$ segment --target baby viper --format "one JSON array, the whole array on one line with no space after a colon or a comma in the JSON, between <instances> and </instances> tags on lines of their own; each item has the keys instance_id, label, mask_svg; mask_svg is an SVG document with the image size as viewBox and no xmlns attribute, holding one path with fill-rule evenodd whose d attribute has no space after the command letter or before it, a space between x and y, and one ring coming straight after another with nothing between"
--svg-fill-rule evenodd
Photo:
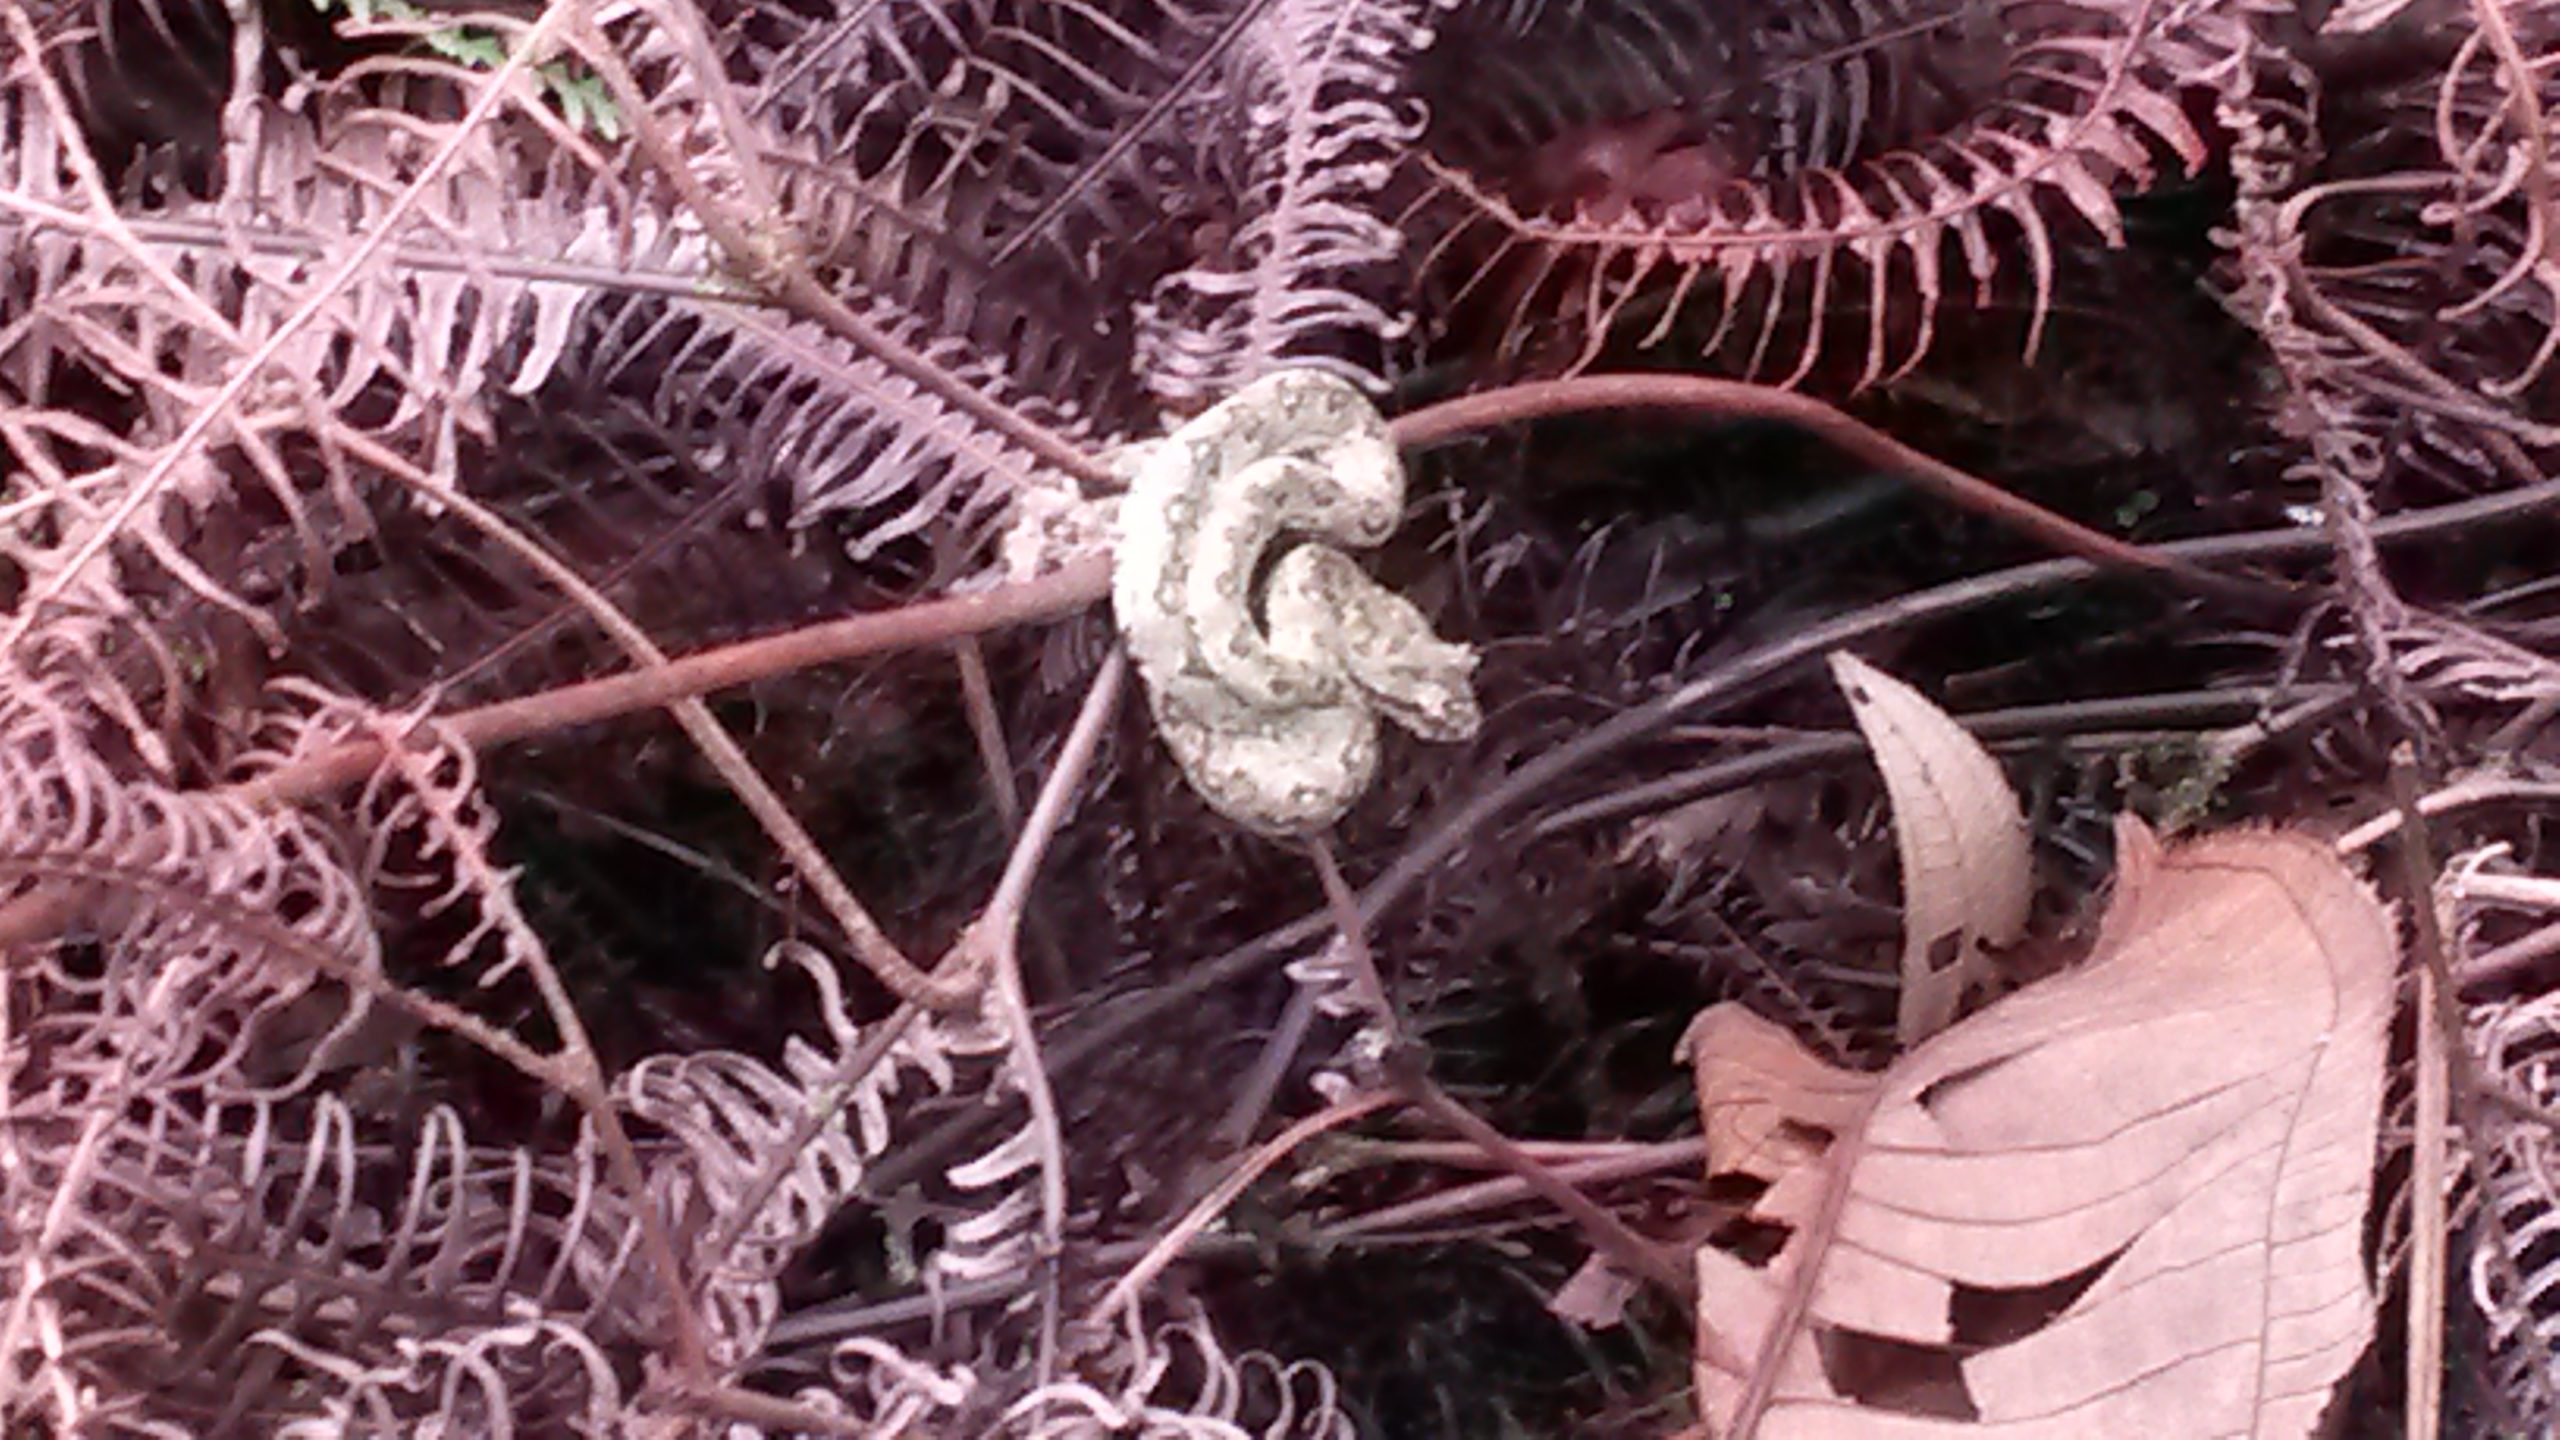
<instances>
[{"instance_id":1,"label":"baby viper","mask_svg":"<svg viewBox=\"0 0 2560 1440\"><path fill-rule=\"evenodd\" d=\"M1255 381L1146 450L1121 506L1113 590L1117 622L1141 678L1159 732L1192 786L1215 811L1267 836L1303 835L1333 824L1367 786L1378 764L1380 715L1427 739L1460 740L1474 736L1481 720L1470 683L1477 658L1468 647L1438 640L1416 607L1371 579L1338 547L1371 548L1387 539L1401 518L1406 483L1397 450L1379 413L1356 387L1325 372L1291 369ZM1266 554L1286 544L1259 584Z\"/></svg>"}]
</instances>

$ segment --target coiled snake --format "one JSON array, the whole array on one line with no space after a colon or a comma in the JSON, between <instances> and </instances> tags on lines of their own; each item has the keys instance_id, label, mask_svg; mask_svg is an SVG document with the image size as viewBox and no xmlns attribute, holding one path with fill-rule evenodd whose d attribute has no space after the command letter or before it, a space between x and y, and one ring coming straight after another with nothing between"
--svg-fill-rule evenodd
<instances>
[{"instance_id":1,"label":"coiled snake","mask_svg":"<svg viewBox=\"0 0 2560 1440\"><path fill-rule=\"evenodd\" d=\"M1357 388L1322 371L1290 369L1253 382L1145 451L1122 505L1114 572L1114 610L1161 735L1192 787L1218 812L1264 835L1302 835L1332 825L1368 785L1378 765L1380 715L1429 740L1470 739L1481 722L1470 682L1477 659L1468 647L1438 640L1418 608L1371 579L1336 545L1369 549L1389 538L1401 518L1405 485L1398 451L1377 411ZM1266 567L1268 551L1297 538Z\"/></svg>"}]
</instances>

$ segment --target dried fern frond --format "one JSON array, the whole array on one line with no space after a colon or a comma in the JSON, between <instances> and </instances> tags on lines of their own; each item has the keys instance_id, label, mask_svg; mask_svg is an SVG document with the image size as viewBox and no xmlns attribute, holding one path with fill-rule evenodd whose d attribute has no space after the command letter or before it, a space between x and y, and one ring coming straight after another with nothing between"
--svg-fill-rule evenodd
<instances>
[{"instance_id":1,"label":"dried fern frond","mask_svg":"<svg viewBox=\"0 0 2560 1440\"><path fill-rule=\"evenodd\" d=\"M1189 410L1281 363L1318 363L1375 384L1403 329L1400 239L1379 198L1390 169L1420 123L1402 92L1407 58L1425 42L1436 0L1095 0L1036 6L981 0L887 10L853 5L829 20L773 15L772 31L793 38L748 57L761 78L750 106L776 132L776 169L803 203L813 253L957 332L977 323L957 307L983 307L994 327L1043 329L1083 351L1082 394L1114 375L1141 382L1158 403Z\"/></svg>"},{"instance_id":2,"label":"dried fern frond","mask_svg":"<svg viewBox=\"0 0 2560 1440\"><path fill-rule=\"evenodd\" d=\"M2421 66L2405 78L2352 96L2352 139L2328 154L2301 151L2274 176L2246 175L2238 215L2235 310L2269 339L2298 397L2278 421L2297 436L2337 428L2362 434L2371 479L2395 497L2414 482L2430 492L2470 493L2493 473L2517 482L2540 470L2522 455L2548 451L2560 437L2523 399L2560 347L2560 269L2555 269L2544 141L2560 104L2548 57L2560 51L2560 13L2535 3L2454 7L2449 23L2467 33L2442 72ZM2230 109L2245 150L2267 126L2307 135L2309 114L2262 119L2264 96ZM2483 16L2498 20L2496 34L2517 48L2529 94L2478 23Z\"/></svg>"},{"instance_id":3,"label":"dried fern frond","mask_svg":"<svg viewBox=\"0 0 2560 1440\"><path fill-rule=\"evenodd\" d=\"M344 102L317 118L250 104L256 134L241 136L217 199L199 201L167 177L128 178L130 198L107 193L49 75L23 68L0 98L1 122L20 139L8 261L0 273L0 402L11 420L1 438L17 480L2 548L28 588L7 636L14 645L51 605L114 611L164 585L239 617L272 646L281 640L268 607L326 574L334 549L363 534L373 499L364 482L391 465L429 495L459 484L466 441L486 438L485 402L504 387L537 385L562 344L584 291L555 281L576 260L628 255L652 242L559 173L530 172L483 126L419 127L390 112ZM189 543L211 515L272 512L295 548L263 573Z\"/></svg>"},{"instance_id":4,"label":"dried fern frond","mask_svg":"<svg viewBox=\"0 0 2560 1440\"><path fill-rule=\"evenodd\" d=\"M1196 409L1285 364L1329 369L1356 381L1372 380L1386 369L1380 347L1403 337L1413 322L1391 303L1402 292L1403 233L1377 212L1393 167L1422 131L1419 113L1402 92L1408 59L1428 41L1432 15L1452 0L1274 0L1249 40L1222 57L1230 74L1224 85L1247 124L1228 133L1218 171L1242 176L1232 234L1220 252L1164 279L1140 312L1139 359L1152 390L1179 410Z\"/></svg>"},{"instance_id":5,"label":"dried fern frond","mask_svg":"<svg viewBox=\"0 0 2560 1440\"><path fill-rule=\"evenodd\" d=\"M2470 1252L2471 1299L2485 1321L2493 1374L2489 1382L2528 1430L2546 1429L2560 1413L2560 1268L2552 1263L2554 1236L2560 1236L2560 1188L2555 1188L2552 1137L2547 1127L2527 1120L2500 1124L2495 1134L2472 1142L2483 1147L2487 1180L2479 1235ZM2475 1014L2472 1042L2486 1076L2512 1094L2547 1108L2560 1098L2560 1031L2551 995L2490 1006Z\"/></svg>"},{"instance_id":6,"label":"dried fern frond","mask_svg":"<svg viewBox=\"0 0 2560 1440\"><path fill-rule=\"evenodd\" d=\"M1590 0L1572 5L1529 1L1464 7L1440 27L1441 41L1417 60L1414 86L1432 100L1431 151L1436 158L1478 174L1499 175L1536 208L1554 212L1571 201L1604 199L1606 191L1660 190L1643 174L1677 134L1716 139L1730 168L1764 182L1811 167L1838 167L1945 132L1992 95L1998 79L1992 8L1951 0L1825 0L1791 5L1701 5L1662 0ZM1678 115L1689 127L1655 123L1650 144L1638 141L1652 117Z\"/></svg>"},{"instance_id":7,"label":"dried fern frond","mask_svg":"<svg viewBox=\"0 0 2560 1440\"><path fill-rule=\"evenodd\" d=\"M1070 1378L1061 1378L1013 1397L990 1393L982 1375L968 1366L937 1367L918 1363L873 1340L848 1341L835 1349L837 1375L860 1375L863 1384L803 1389L795 1398L877 1433L966 1433L990 1440L1092 1440L1133 1433L1170 1440L1347 1440L1357 1432L1340 1406L1332 1374L1318 1364L1282 1361L1260 1351L1230 1352L1204 1318L1195 1313L1162 1324L1091 1337Z\"/></svg>"},{"instance_id":8,"label":"dried fern frond","mask_svg":"<svg viewBox=\"0 0 2560 1440\"><path fill-rule=\"evenodd\" d=\"M754 1364L779 1310L779 1270L858 1189L913 1081L949 1088L959 1059L996 1048L953 1021L918 1022L880 1050L846 1016L831 968L803 953L825 1035L787 1044L779 1065L719 1052L661 1056L619 1078L608 1100L642 1138L645 1192L623 1189L595 1129L514 1147L475 1143L452 1110L358 1109L337 1093L347 1065L364 1063L364 1018L397 999L358 884L429 892L405 908L450 921L449 961L470 964L475 1008L504 1011L490 985L546 966L474 814L472 772L452 751L428 751L376 786L362 844L339 846L315 827L220 800L153 793L118 780L42 713L18 713L0 736L0 799L12 824L0 874L80 887L80 943L56 947L11 982L30 1019L11 1047L4 1259L12 1279L0 1350L20 1384L4 1411L119 1434L176 1424L194 1433L301 1433L295 1426L623 1424L666 1407L646 1379L668 1346L667 1280L643 1260L636 1217L643 1205L691 1238L680 1260L724 1375ZM950 1247L951 1260L1009 1233L1021 1204L1003 1186Z\"/></svg>"},{"instance_id":9,"label":"dried fern frond","mask_svg":"<svg viewBox=\"0 0 2560 1440\"><path fill-rule=\"evenodd\" d=\"M1122 373L1063 347L1009 349L881 297L856 303L928 373L904 370L811 323L756 311L723 274L707 240L648 175L626 176L537 114L454 121L487 80L406 61L388 79L321 90L298 113L253 100L212 196L200 199L149 159L113 193L101 187L48 76L23 71L5 94L20 194L4 222L22 237L0 277L0 396L15 417L3 442L19 476L5 556L24 572L38 605L131 590L139 563L283 649L275 602L313 598L346 548L368 537L388 473L418 499L485 481L495 412L564 384L629 398L700 468L725 474L745 455L760 469L721 517L856 522L854 549L867 555L934 521L978 532L1017 490L1073 486L948 396L978 397L1035 427L1081 428L1069 378ZM650 119L691 123L694 91L668 82ZM225 529L260 531L254 551L196 543ZM581 556L610 572L630 555ZM661 79L690 73L671 61L650 71ZM231 518L275 511L285 526ZM726 171L703 165L715 194Z\"/></svg>"},{"instance_id":10,"label":"dried fern frond","mask_svg":"<svg viewBox=\"0 0 2560 1440\"><path fill-rule=\"evenodd\" d=\"M599 308L579 347L570 379L591 393L627 395L657 427L659 442L680 449L695 467L741 487L737 515L751 509L801 528L846 519L848 556L858 562L925 530L946 529L982 539L991 521L1026 494L1075 492L1072 480L844 339L811 324L737 308L638 302ZM1084 428L1073 414L1017 386L1004 365L959 336L939 336L888 302L872 302L868 313L888 333L912 336L915 348L956 378L1070 435Z\"/></svg>"},{"instance_id":11,"label":"dried fern frond","mask_svg":"<svg viewBox=\"0 0 2560 1440\"><path fill-rule=\"evenodd\" d=\"M2003 7L2007 66L1998 86L1962 123L1904 146L1843 156L1846 119L1868 115L1873 82L1844 86L1810 78L1744 90L1750 108L1692 117L1723 126L1704 140L1629 159L1622 182L1550 212L1479 162L1424 159L1453 215L1433 260L1456 268L1455 292L1491 287L1499 323L1515 351L1551 320L1564 340L1568 366L1587 365L1622 330L1645 346L1667 340L1693 291L1711 295L1717 319L1700 348L1743 374L1802 384L1824 357L1826 320L1833 308L1859 311L1865 354L1842 379L1856 389L1905 373L1927 354L1951 281L1972 280L1976 305L1988 302L2006 254L2023 253L2028 271L2028 353L2033 354L2054 287L2052 212L2072 213L2109 244L2122 241L2116 194L2148 186L2164 153L2192 171L2206 159L2206 144L2180 108L2183 87L2228 62L2244 32L2238 17L2146 0L2141 3ZM1725 39L1741 76L1754 79L1805 41L1773 47L1746 33ZM1765 161L1773 143L1790 135L1804 156ZM1659 103L1687 107L1714 98L1674 93ZM1812 77L1830 73L1807 64L1789 73Z\"/></svg>"},{"instance_id":12,"label":"dried fern frond","mask_svg":"<svg viewBox=\"0 0 2560 1440\"><path fill-rule=\"evenodd\" d=\"M2370 536L2373 517L2391 503L2538 479L2560 435L2522 400L2560 344L2560 274L2548 254L2548 159L2540 135L2559 96L2543 65L2504 66L2493 55L2560 53L2560 14L2525 3L2470 8L2471 34L2440 74L2426 69L2355 99L2383 118L2328 154L2313 145L2319 86L2308 68L2269 46L2225 73L2222 113L2237 137L2229 306L2265 340L2284 384L2275 425L2297 448L2288 477L2314 486L2339 556L2339 583L2376 682L2407 721L2432 728L2418 685L2512 703L2552 693L2555 672L2547 659L2450 617L2422 613L2403 599L2383 570Z\"/></svg>"}]
</instances>

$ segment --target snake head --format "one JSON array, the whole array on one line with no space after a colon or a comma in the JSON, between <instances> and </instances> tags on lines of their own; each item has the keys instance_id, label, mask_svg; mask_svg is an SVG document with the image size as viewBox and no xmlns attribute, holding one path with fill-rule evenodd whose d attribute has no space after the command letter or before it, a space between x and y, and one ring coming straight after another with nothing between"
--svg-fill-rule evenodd
<instances>
[{"instance_id":1,"label":"snake head","mask_svg":"<svg viewBox=\"0 0 2560 1440\"><path fill-rule=\"evenodd\" d=\"M1478 658L1470 647L1437 638L1424 614L1411 602L1376 582L1340 551L1304 545L1285 554L1274 566L1267 588L1266 610L1273 633L1314 638L1307 642L1329 653L1354 687L1384 716L1422 739L1446 742L1468 740L1478 733L1482 717L1471 685Z\"/></svg>"}]
</instances>

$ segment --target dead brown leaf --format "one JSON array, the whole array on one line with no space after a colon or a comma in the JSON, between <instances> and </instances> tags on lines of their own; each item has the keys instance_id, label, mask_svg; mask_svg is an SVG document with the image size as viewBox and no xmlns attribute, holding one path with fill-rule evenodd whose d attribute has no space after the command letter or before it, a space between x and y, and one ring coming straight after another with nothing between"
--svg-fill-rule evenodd
<instances>
[{"instance_id":1,"label":"dead brown leaf","mask_svg":"<svg viewBox=\"0 0 2560 1440\"><path fill-rule=\"evenodd\" d=\"M1592 1254L1548 1300L1548 1310L1559 1319L1589 1330L1610 1330L1624 1323L1626 1305L1642 1288L1639 1281L1613 1265L1601 1255Z\"/></svg>"},{"instance_id":2,"label":"dead brown leaf","mask_svg":"<svg viewBox=\"0 0 2560 1440\"><path fill-rule=\"evenodd\" d=\"M1745 1356L1746 1372L1700 1359L1697 1391L1715 1434L1850 1437L2307 1435L2371 1332L2374 1313L2359 1249L2377 1127L2397 943L2388 913L2322 844L2298 834L2257 829L2210 837L2166 852L2138 821L2120 819L2118 887L2087 965L2001 1000L1922 1044L1879 1077L1836 1070L1739 1005L1709 1009L1686 1038L1710 1145L1711 1175L1767 1185L1744 1219L1698 1251L1700 1353Z\"/></svg>"},{"instance_id":3,"label":"dead brown leaf","mask_svg":"<svg viewBox=\"0 0 2560 1440\"><path fill-rule=\"evenodd\" d=\"M1936 1033L1955 1018L1967 989L1992 978L1986 948L2013 945L2024 931L2032 893L2031 839L2017 800L1997 762L1955 721L1911 687L1845 652L1833 652L1829 662L1884 779L1891 805L1902 878L1905 918L1897 1033L1905 1048Z\"/></svg>"}]
</instances>

